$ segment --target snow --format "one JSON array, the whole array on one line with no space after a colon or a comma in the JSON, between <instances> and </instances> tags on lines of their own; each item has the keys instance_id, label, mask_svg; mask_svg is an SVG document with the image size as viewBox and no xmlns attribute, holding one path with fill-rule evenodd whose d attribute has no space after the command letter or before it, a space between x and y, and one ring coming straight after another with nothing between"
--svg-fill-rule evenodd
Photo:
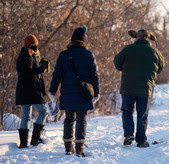
<instances>
[{"instance_id":1,"label":"snow","mask_svg":"<svg viewBox=\"0 0 169 164\"><path fill-rule=\"evenodd\" d=\"M17 146L19 143L19 137L17 131L0 131L0 163L7 164L19 163L34 164L44 164L48 163L53 164L100 164L100 163L111 164L165 164L169 163L169 100L168 102L169 96L161 91L155 87L153 97L153 104L150 108L148 126L147 133L148 141L151 145L147 148L140 148L136 147L136 143L134 141L131 146L127 147L122 145L124 139L123 134L122 123L121 118L121 114L116 115L112 116L100 116L98 115L94 117L88 115L87 136L87 143L88 148L85 148L86 158L80 158L73 155L66 156L64 150L64 145L62 140L63 132L63 124L61 120L59 123L52 123L46 125L46 133L44 137L45 144L41 144L36 147L31 147L23 149L18 149ZM169 91L169 85L160 85L164 90ZM29 138L29 143L31 138L32 129L30 129ZM136 124L136 112L134 115L135 122ZM159 144L152 144L155 140Z\"/></svg>"},{"instance_id":2,"label":"snow","mask_svg":"<svg viewBox=\"0 0 169 164\"><path fill-rule=\"evenodd\" d=\"M5 131L14 131L18 129L19 128L21 119L15 115L13 114L7 113L3 115L3 127Z\"/></svg>"}]
</instances>

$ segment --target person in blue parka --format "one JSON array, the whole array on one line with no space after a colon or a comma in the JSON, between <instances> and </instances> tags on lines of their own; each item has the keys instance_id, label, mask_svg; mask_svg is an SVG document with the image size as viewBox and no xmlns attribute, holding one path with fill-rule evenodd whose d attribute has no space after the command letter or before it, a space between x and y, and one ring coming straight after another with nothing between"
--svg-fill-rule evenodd
<instances>
[{"instance_id":1,"label":"person in blue parka","mask_svg":"<svg viewBox=\"0 0 169 164\"><path fill-rule=\"evenodd\" d=\"M94 56L91 51L87 50L87 47L85 43L85 34L88 28L84 27L75 29L70 42L67 47L67 50L62 51L59 56L56 63L55 69L53 73L53 77L49 91L53 96L57 92L59 84L61 83L60 96L60 110L65 110L66 116L64 123L64 127L63 142L64 140L66 154L70 154L74 153L73 142L74 138L73 133L73 124L76 119L75 133L75 137L76 151L77 156L84 156L84 144L86 140L85 138L86 134L86 129L87 121L86 123L87 114L87 110L91 110L94 108L93 103L94 100L98 100L99 96L99 82L96 64ZM94 94L94 99L90 101L86 101L81 94L79 84L74 72L72 66L68 57L68 49L73 59L73 61L76 67L77 72L81 80L89 83L93 85L95 96Z\"/></svg>"}]
</instances>

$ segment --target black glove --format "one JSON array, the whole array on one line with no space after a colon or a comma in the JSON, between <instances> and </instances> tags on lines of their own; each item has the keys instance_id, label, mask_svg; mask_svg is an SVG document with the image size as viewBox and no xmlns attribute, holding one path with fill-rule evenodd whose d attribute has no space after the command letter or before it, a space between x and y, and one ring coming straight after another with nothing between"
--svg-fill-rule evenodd
<instances>
[{"instance_id":1,"label":"black glove","mask_svg":"<svg viewBox=\"0 0 169 164\"><path fill-rule=\"evenodd\" d=\"M45 71L50 72L50 62L45 60L44 59L43 57L40 62L41 67L44 69L44 73Z\"/></svg>"}]
</instances>

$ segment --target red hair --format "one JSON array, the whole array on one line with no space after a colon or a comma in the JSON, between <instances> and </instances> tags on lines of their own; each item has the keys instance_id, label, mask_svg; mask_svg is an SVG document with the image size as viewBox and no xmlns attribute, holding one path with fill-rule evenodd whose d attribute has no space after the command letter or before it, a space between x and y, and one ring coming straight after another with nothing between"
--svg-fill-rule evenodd
<instances>
[{"instance_id":1,"label":"red hair","mask_svg":"<svg viewBox=\"0 0 169 164\"><path fill-rule=\"evenodd\" d=\"M36 35L31 35L33 34L29 35L24 39L24 45L25 47L29 47L30 45L35 44L37 45L38 43L38 41L36 37L34 36Z\"/></svg>"}]
</instances>

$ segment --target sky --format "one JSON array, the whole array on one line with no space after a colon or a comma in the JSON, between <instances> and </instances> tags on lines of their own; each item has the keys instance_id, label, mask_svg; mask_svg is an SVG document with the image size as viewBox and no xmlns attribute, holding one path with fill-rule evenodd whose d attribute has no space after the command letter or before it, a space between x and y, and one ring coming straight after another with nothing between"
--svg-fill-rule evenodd
<instances>
[{"instance_id":1,"label":"sky","mask_svg":"<svg viewBox=\"0 0 169 164\"><path fill-rule=\"evenodd\" d=\"M166 9L167 9L169 13L169 0L157 0L157 6L159 9L161 14L164 15L167 13Z\"/></svg>"}]
</instances>

